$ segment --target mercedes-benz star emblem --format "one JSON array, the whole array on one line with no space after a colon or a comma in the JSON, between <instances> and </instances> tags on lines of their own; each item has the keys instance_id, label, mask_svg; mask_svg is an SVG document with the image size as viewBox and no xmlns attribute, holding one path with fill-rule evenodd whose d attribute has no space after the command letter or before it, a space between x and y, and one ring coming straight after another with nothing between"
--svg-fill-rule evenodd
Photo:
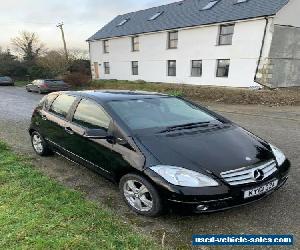
<instances>
[{"instance_id":1,"label":"mercedes-benz star emblem","mask_svg":"<svg viewBox=\"0 0 300 250\"><path fill-rule=\"evenodd\" d=\"M260 181L263 180L264 176L264 172L260 169L258 169L253 172L253 176L256 181Z\"/></svg>"}]
</instances>

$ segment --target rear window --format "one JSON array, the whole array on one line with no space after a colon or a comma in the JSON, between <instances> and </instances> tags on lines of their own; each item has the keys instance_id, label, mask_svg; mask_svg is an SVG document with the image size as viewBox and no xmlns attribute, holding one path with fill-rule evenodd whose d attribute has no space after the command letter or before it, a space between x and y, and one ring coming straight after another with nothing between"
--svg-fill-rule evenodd
<instances>
[{"instance_id":1,"label":"rear window","mask_svg":"<svg viewBox=\"0 0 300 250\"><path fill-rule=\"evenodd\" d=\"M45 80L45 83L50 84L65 84L65 82L61 80Z\"/></svg>"},{"instance_id":2,"label":"rear window","mask_svg":"<svg viewBox=\"0 0 300 250\"><path fill-rule=\"evenodd\" d=\"M13 80L9 77L4 76L0 76L0 80L5 81L10 81Z\"/></svg>"},{"instance_id":3,"label":"rear window","mask_svg":"<svg viewBox=\"0 0 300 250\"><path fill-rule=\"evenodd\" d=\"M72 105L76 99L76 97L62 94L64 95L62 95L58 96L54 101L51 106L50 111L51 112L60 116L65 117L66 117Z\"/></svg>"}]
</instances>

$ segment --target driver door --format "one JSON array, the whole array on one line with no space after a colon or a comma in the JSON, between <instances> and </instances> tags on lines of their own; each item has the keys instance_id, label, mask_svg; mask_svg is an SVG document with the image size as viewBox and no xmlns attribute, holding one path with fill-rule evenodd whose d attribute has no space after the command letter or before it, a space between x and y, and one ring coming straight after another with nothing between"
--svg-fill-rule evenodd
<instances>
[{"instance_id":1,"label":"driver door","mask_svg":"<svg viewBox=\"0 0 300 250\"><path fill-rule=\"evenodd\" d=\"M66 141L67 145L66 146L73 155L81 164L91 167L105 176L110 177L111 175L111 169L112 145L107 139L94 139L85 137L85 131L95 129L103 129L108 131L111 123L111 119L99 104L91 100L85 99L81 99L71 119L66 126L66 130L68 133L68 138Z\"/></svg>"}]
</instances>

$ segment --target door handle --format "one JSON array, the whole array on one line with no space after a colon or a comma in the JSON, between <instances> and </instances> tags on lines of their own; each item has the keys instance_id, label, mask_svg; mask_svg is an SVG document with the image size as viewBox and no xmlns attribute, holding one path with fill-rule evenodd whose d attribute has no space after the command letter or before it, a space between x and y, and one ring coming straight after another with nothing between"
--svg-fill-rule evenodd
<instances>
[{"instance_id":1,"label":"door handle","mask_svg":"<svg viewBox=\"0 0 300 250\"><path fill-rule=\"evenodd\" d=\"M65 127L65 132L71 135L75 134L74 133L74 131L69 127Z\"/></svg>"}]
</instances>

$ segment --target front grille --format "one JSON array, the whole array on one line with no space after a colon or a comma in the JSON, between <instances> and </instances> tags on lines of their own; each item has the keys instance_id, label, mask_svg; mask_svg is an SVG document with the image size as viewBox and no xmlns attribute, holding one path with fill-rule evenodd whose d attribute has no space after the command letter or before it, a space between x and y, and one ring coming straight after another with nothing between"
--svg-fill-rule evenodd
<instances>
[{"instance_id":1,"label":"front grille","mask_svg":"<svg viewBox=\"0 0 300 250\"><path fill-rule=\"evenodd\" d=\"M233 185L238 185L250 183L257 182L257 179L255 179L254 174L255 170L261 170L263 173L263 177L259 180L263 180L271 175L277 171L277 167L275 160L274 160L266 162L260 165L251 166L229 171L223 172L220 174L223 179L230 185L235 186Z\"/></svg>"}]
</instances>

